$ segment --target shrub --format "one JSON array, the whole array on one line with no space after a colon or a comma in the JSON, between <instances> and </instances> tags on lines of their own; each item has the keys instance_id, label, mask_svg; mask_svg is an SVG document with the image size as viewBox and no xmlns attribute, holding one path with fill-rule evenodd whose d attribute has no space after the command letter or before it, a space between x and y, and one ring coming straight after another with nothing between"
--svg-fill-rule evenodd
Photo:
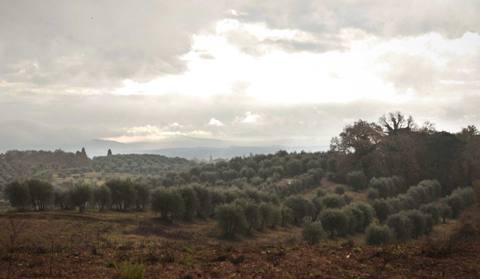
<instances>
[{"instance_id":1,"label":"shrub","mask_svg":"<svg viewBox=\"0 0 480 279\"><path fill-rule=\"evenodd\" d=\"M145 269L144 265L140 264L128 263L130 262L126 262L119 265L119 278L122 279L143 279L144 277Z\"/></svg>"},{"instance_id":2,"label":"shrub","mask_svg":"<svg viewBox=\"0 0 480 279\"><path fill-rule=\"evenodd\" d=\"M348 226L348 219L344 212L338 209L327 209L320 213L320 219L322 223L324 230L328 232L332 238L337 235L343 235L347 232Z\"/></svg>"},{"instance_id":3,"label":"shrub","mask_svg":"<svg viewBox=\"0 0 480 279\"><path fill-rule=\"evenodd\" d=\"M321 239L325 237L325 232L322 226L321 222L316 221L318 222L306 222L304 225L302 232L303 238L307 243L311 245L318 244Z\"/></svg>"},{"instance_id":4,"label":"shrub","mask_svg":"<svg viewBox=\"0 0 480 279\"><path fill-rule=\"evenodd\" d=\"M386 225L382 225L370 224L366 230L366 243L370 245L383 245L388 244L391 242L392 238L392 233L391 229L387 226Z\"/></svg>"},{"instance_id":5,"label":"shrub","mask_svg":"<svg viewBox=\"0 0 480 279\"><path fill-rule=\"evenodd\" d=\"M238 234L244 233L248 225L242 208L236 205L232 204L224 204L226 205L221 205L216 208L215 212L215 216L219 227L222 231L222 235L227 238L234 238Z\"/></svg>"},{"instance_id":6,"label":"shrub","mask_svg":"<svg viewBox=\"0 0 480 279\"><path fill-rule=\"evenodd\" d=\"M351 186L352 187L354 191L360 191L366 188L367 184L367 178L363 171L352 171L347 174L346 181L347 179L347 184Z\"/></svg>"}]
</instances>

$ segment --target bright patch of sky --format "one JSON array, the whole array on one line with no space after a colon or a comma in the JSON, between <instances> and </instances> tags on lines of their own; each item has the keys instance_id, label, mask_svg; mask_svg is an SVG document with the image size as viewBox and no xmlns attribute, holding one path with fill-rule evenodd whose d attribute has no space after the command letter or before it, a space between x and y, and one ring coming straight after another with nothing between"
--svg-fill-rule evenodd
<instances>
[{"instance_id":1,"label":"bright patch of sky","mask_svg":"<svg viewBox=\"0 0 480 279\"><path fill-rule=\"evenodd\" d=\"M259 102L289 104L316 103L343 103L361 100L379 100L392 103L407 102L419 97L415 88L398 89L388 78L389 73L398 65L389 59L394 56L404 60L419 56L430 61L434 69L441 69L447 67L449 61L460 55L473 55L480 46L480 36L475 33L465 33L462 37L455 39L448 39L436 33L430 33L418 36L387 39L381 39L364 33L358 30L342 30L340 37L349 44L346 49L322 52L304 51L292 52L276 46L259 46L260 52L253 54L242 50L231 37L239 33L251 35L259 42L281 40L294 40L298 42L316 42L313 35L303 31L287 29L270 29L261 23L242 23L235 19L225 19L218 22L213 33L206 32L194 35L191 50L181 58L187 63L187 70L180 74L162 76L144 83L125 79L123 87L116 89L115 94L143 94L150 95L177 94L201 97L209 97L240 92L255 99ZM239 90L239 84L243 85Z\"/></svg>"}]
</instances>

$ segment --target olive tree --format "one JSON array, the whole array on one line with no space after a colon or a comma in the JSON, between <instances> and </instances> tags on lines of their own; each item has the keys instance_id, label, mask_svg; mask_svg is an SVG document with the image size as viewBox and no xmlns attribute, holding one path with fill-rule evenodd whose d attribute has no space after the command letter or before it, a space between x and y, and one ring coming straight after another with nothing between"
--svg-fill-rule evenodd
<instances>
[{"instance_id":1,"label":"olive tree","mask_svg":"<svg viewBox=\"0 0 480 279\"><path fill-rule=\"evenodd\" d=\"M30 195L32 206L35 210L44 210L53 202L54 194L54 190L52 185L46 182L38 180L28 180L24 183L26 183Z\"/></svg>"},{"instance_id":2,"label":"olive tree","mask_svg":"<svg viewBox=\"0 0 480 279\"><path fill-rule=\"evenodd\" d=\"M347 182L347 184L351 186L352 187L354 191L360 191L366 188L367 184L368 183L367 178L363 171L353 171L348 173L346 178Z\"/></svg>"},{"instance_id":3,"label":"olive tree","mask_svg":"<svg viewBox=\"0 0 480 279\"><path fill-rule=\"evenodd\" d=\"M111 193L110 189L106 186L99 186L94 189L93 194L93 198L94 202L100 211L103 211L110 206L111 202Z\"/></svg>"},{"instance_id":4,"label":"olive tree","mask_svg":"<svg viewBox=\"0 0 480 279\"><path fill-rule=\"evenodd\" d=\"M338 209L327 209L322 211L320 215L320 219L322 223L324 229L329 233L330 237L333 237L339 235L343 235L347 232L348 228L348 218L342 210Z\"/></svg>"},{"instance_id":5,"label":"olive tree","mask_svg":"<svg viewBox=\"0 0 480 279\"><path fill-rule=\"evenodd\" d=\"M395 213L397 214L390 215L386 221L386 223L390 228L393 232L396 239L396 240L400 241L404 241L410 239L412 236L412 232L413 228L411 220L404 214L402 213Z\"/></svg>"},{"instance_id":6,"label":"olive tree","mask_svg":"<svg viewBox=\"0 0 480 279\"><path fill-rule=\"evenodd\" d=\"M88 202L92 199L92 191L90 186L85 184L81 184L83 185L76 185L70 192L70 199L72 203L73 206L78 208L79 212L84 212Z\"/></svg>"},{"instance_id":7,"label":"olive tree","mask_svg":"<svg viewBox=\"0 0 480 279\"><path fill-rule=\"evenodd\" d=\"M153 211L160 214L160 217L164 220L171 222L179 218L184 214L185 210L185 205L181 195L176 191L161 188L152 193L152 197L151 206Z\"/></svg>"},{"instance_id":8,"label":"olive tree","mask_svg":"<svg viewBox=\"0 0 480 279\"><path fill-rule=\"evenodd\" d=\"M383 225L371 224L366 230L366 243L370 245L381 245L388 244L391 242L393 234L391 230L387 225Z\"/></svg>"},{"instance_id":9,"label":"olive tree","mask_svg":"<svg viewBox=\"0 0 480 279\"><path fill-rule=\"evenodd\" d=\"M340 208L346 205L346 201L344 197L340 195L336 194L328 194L321 198L321 200L323 205L327 208Z\"/></svg>"},{"instance_id":10,"label":"olive tree","mask_svg":"<svg viewBox=\"0 0 480 279\"><path fill-rule=\"evenodd\" d=\"M244 233L248 226L245 215L243 210L240 206L233 204L224 204L217 207L215 211L215 217L217 221L218 225L222 232L222 235L226 238L234 238L238 234Z\"/></svg>"},{"instance_id":11,"label":"olive tree","mask_svg":"<svg viewBox=\"0 0 480 279\"><path fill-rule=\"evenodd\" d=\"M18 210L25 210L28 206L31 200L29 190L26 184L17 182L13 182L5 186L4 193L4 195L7 199L12 207L14 207Z\"/></svg>"},{"instance_id":12,"label":"olive tree","mask_svg":"<svg viewBox=\"0 0 480 279\"><path fill-rule=\"evenodd\" d=\"M321 239L325 237L326 234L322 226L322 223L318 221L314 222L306 222L303 227L302 234L303 238L308 244L313 245L319 243Z\"/></svg>"},{"instance_id":13,"label":"olive tree","mask_svg":"<svg viewBox=\"0 0 480 279\"><path fill-rule=\"evenodd\" d=\"M299 196L292 196L294 197L289 197L285 202L284 204L292 210L294 219L294 223L299 226L302 222L304 217L311 216L314 210L313 207L312 203L304 198Z\"/></svg>"},{"instance_id":14,"label":"olive tree","mask_svg":"<svg viewBox=\"0 0 480 279\"><path fill-rule=\"evenodd\" d=\"M135 195L135 201L136 209L139 210L145 210L150 200L150 190L147 185L141 184L136 184L134 185Z\"/></svg>"},{"instance_id":15,"label":"olive tree","mask_svg":"<svg viewBox=\"0 0 480 279\"><path fill-rule=\"evenodd\" d=\"M197 212L199 208L199 201L197 197L196 191L192 189L194 188L188 187L184 187L179 190L180 194L181 195L184 202L185 208L184 214L183 215L183 219L186 221L192 221L197 214Z\"/></svg>"}]
</instances>

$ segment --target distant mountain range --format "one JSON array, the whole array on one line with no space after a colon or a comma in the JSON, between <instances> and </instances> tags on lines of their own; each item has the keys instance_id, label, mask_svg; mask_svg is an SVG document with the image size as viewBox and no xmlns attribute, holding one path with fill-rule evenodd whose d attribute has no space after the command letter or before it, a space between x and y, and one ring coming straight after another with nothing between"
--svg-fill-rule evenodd
<instances>
[{"instance_id":1,"label":"distant mountain range","mask_svg":"<svg viewBox=\"0 0 480 279\"><path fill-rule=\"evenodd\" d=\"M274 153L280 150L293 151L319 151L326 150L328 147L320 146L294 146L272 145L235 145L235 143L220 140L208 139L202 139L186 137L175 137L177 138L167 140L160 142L150 142L122 143L114 141L102 140L94 140L84 145L90 157L97 156L102 156L107 154L108 149L112 150L113 154L156 154L171 157L180 157L188 159L194 159L205 160L221 158L226 159L238 156L247 156L251 154L265 154Z\"/></svg>"}]
</instances>

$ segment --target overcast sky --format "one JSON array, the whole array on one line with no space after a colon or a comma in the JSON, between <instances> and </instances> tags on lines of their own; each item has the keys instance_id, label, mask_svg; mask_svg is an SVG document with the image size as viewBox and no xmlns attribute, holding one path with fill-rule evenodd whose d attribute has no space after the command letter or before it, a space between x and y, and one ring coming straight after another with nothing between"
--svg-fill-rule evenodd
<instances>
[{"instance_id":1,"label":"overcast sky","mask_svg":"<svg viewBox=\"0 0 480 279\"><path fill-rule=\"evenodd\" d=\"M324 1L296 0L201 0L149 1L88 0L76 1L52 0L0 0L0 149L68 148L95 139L105 139L128 143L161 141L178 136L219 139L237 144L327 146L331 137L339 133L344 125L360 118L375 121L386 112L399 110L414 116L419 123L429 119L440 129L455 131L469 124L480 124L480 0L437 0L425 1L403 0L328 0Z\"/></svg>"}]
</instances>

